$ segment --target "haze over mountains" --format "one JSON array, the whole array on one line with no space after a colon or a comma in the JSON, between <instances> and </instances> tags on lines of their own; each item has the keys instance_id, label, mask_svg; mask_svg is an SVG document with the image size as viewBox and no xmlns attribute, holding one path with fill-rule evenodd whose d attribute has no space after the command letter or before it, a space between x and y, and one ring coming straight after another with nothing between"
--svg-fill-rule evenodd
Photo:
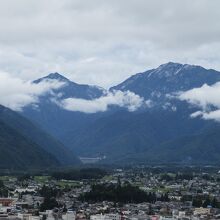
<instances>
[{"instance_id":1,"label":"haze over mountains","mask_svg":"<svg viewBox=\"0 0 220 220\"><path fill-rule=\"evenodd\" d=\"M219 126L215 120L204 120L203 117L207 110L209 115L209 113L216 110L216 106L208 103L202 103L197 97L191 96L199 93L195 88L204 89L212 89L214 84L220 81L220 72L213 70L208 70L198 66L174 63L170 63L162 65L155 69L149 70L145 72L136 74L119 84L107 90L96 86L82 85L72 82L58 73L53 73L43 78L35 80L34 83L38 84L46 80L55 80L63 82L63 86L52 90L52 92L40 96L37 105L30 105L23 108L22 114L30 120L38 124L51 135L55 137L78 156L83 156L94 157L102 155L107 156L103 163L179 163L220 163L220 158L216 156L220 151L218 147L220 140L218 136ZM208 157L204 151L210 152Z\"/></svg>"},{"instance_id":2,"label":"haze over mountains","mask_svg":"<svg viewBox=\"0 0 220 220\"><path fill-rule=\"evenodd\" d=\"M213 70L208 70L198 66L175 63L162 64L157 68L133 75L123 82L107 90L98 86L82 85L71 81L58 73L52 73L47 76L33 81L33 85L60 85L51 87L50 91L39 95L37 101L23 106L21 111L16 112L0 105L0 138L1 158L0 168L6 169L38 169L62 166L73 166L81 163L78 157L91 157L106 156L100 163L118 163L122 164L135 163L157 164L166 163L205 164L220 164L220 147L219 101L218 96L220 77L220 72Z\"/></svg>"}]
</instances>

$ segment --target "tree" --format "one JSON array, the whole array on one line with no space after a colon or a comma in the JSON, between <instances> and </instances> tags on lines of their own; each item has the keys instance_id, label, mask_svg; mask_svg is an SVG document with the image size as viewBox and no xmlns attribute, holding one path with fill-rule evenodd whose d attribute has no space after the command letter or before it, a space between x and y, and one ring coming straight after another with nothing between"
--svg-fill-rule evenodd
<instances>
[{"instance_id":1,"label":"tree","mask_svg":"<svg viewBox=\"0 0 220 220\"><path fill-rule=\"evenodd\" d=\"M49 197L47 198L52 197L57 197L57 196L60 191L59 189L53 187L49 187L44 185L43 186L39 191L40 195L44 197Z\"/></svg>"},{"instance_id":2,"label":"tree","mask_svg":"<svg viewBox=\"0 0 220 220\"><path fill-rule=\"evenodd\" d=\"M197 207L197 208L201 207L203 203L201 198L193 198L192 205L193 207Z\"/></svg>"},{"instance_id":3,"label":"tree","mask_svg":"<svg viewBox=\"0 0 220 220\"><path fill-rule=\"evenodd\" d=\"M220 206L220 205L216 198L214 197L211 202L211 206L214 208L219 208Z\"/></svg>"},{"instance_id":4,"label":"tree","mask_svg":"<svg viewBox=\"0 0 220 220\"><path fill-rule=\"evenodd\" d=\"M5 186L2 180L0 180L0 197L7 197L8 195L8 190Z\"/></svg>"},{"instance_id":5,"label":"tree","mask_svg":"<svg viewBox=\"0 0 220 220\"><path fill-rule=\"evenodd\" d=\"M4 184L2 180L0 180L0 189L3 188L4 188Z\"/></svg>"},{"instance_id":6,"label":"tree","mask_svg":"<svg viewBox=\"0 0 220 220\"><path fill-rule=\"evenodd\" d=\"M59 205L55 198L53 197L51 198L47 197L43 200L45 201L41 204L40 209L42 211L54 209L54 208L59 207Z\"/></svg>"},{"instance_id":7,"label":"tree","mask_svg":"<svg viewBox=\"0 0 220 220\"><path fill-rule=\"evenodd\" d=\"M206 198L202 205L202 207L206 208L206 207L211 205L211 202L209 197L207 198Z\"/></svg>"}]
</instances>

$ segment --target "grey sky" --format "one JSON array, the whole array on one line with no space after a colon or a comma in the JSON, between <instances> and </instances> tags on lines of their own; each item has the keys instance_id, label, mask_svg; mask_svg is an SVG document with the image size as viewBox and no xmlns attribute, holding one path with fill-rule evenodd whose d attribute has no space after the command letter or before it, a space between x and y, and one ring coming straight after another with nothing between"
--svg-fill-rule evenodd
<instances>
[{"instance_id":1,"label":"grey sky","mask_svg":"<svg viewBox=\"0 0 220 220\"><path fill-rule=\"evenodd\" d=\"M22 79L34 79L55 71L60 72L76 82L94 84L105 87L116 84L133 74L159 65L166 62L170 61L203 65L205 67L220 70L220 15L219 11L220 5L220 0L111 0L107 1L99 0L16 0L0 0L0 70Z\"/></svg>"}]
</instances>

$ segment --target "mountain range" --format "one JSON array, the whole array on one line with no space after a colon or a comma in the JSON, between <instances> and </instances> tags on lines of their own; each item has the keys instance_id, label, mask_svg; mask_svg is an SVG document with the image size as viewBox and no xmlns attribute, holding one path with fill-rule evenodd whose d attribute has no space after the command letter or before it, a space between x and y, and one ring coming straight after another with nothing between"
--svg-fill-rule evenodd
<instances>
[{"instance_id":1,"label":"mountain range","mask_svg":"<svg viewBox=\"0 0 220 220\"><path fill-rule=\"evenodd\" d=\"M133 75L123 82L107 90L97 86L76 84L59 73L53 73L32 82L38 84L46 80L63 82L64 86L53 90L49 93L40 96L37 105L29 105L23 108L22 112L17 113L4 107L0 107L0 128L7 130L4 126L13 130L14 136L22 137L25 142L24 146L32 146L33 155L44 155L41 166L47 166L47 162L52 166L66 166L80 164L78 157L89 157L106 156L102 163L117 163L121 164L136 163L156 164L165 163L210 164L220 163L220 124L213 120L205 120L200 117L190 117L191 114L201 110L199 106L191 104L176 97L178 93L208 85L212 85L220 81L220 72L194 65L182 64L169 62L161 65L157 68ZM63 103L67 100L73 103L67 109ZM88 107L92 107L93 111L87 112L83 110ZM21 166L30 166L28 161L24 164L19 162ZM7 143L3 138L6 145L11 146L11 142ZM74 107L78 102L81 108ZM132 108L129 108L128 104L132 102ZM5 166L9 163L5 161ZM10 151L10 147L6 147Z\"/></svg>"},{"instance_id":2,"label":"mountain range","mask_svg":"<svg viewBox=\"0 0 220 220\"><path fill-rule=\"evenodd\" d=\"M58 73L52 73L33 82L38 83L46 79L64 81L66 85L53 91L53 95L45 95L41 97L37 110L31 106L26 107L22 114L34 123L38 123L49 133L57 138L66 146L79 156L94 157L104 155L106 156L105 163L122 163L139 162L146 163L150 162L154 163L165 162L188 162L192 163L209 162L213 162L212 157L207 157L207 162L200 153L199 148L203 149L201 140L218 127L218 122L189 117L192 113L200 109L184 101L174 98L170 98L170 95L200 87L205 84L212 85L220 81L220 72L210 69L206 69L200 66L175 63L170 62L162 65L155 69L148 70L142 73L135 74L123 82L107 90L96 86L82 85L73 82ZM99 111L89 114L82 111L75 111L67 110L53 101L53 97L62 97L62 99L67 99L72 98L76 99L93 101L105 96L116 91L126 92L130 91L149 102L150 107L141 107L134 111L129 111L123 106L110 105L106 111ZM220 162L216 158L216 153L213 157L215 162ZM216 144L220 142L220 138L216 138ZM205 145L212 144L212 139ZM197 156L195 152L199 152ZM171 156L175 154L175 158Z\"/></svg>"}]
</instances>

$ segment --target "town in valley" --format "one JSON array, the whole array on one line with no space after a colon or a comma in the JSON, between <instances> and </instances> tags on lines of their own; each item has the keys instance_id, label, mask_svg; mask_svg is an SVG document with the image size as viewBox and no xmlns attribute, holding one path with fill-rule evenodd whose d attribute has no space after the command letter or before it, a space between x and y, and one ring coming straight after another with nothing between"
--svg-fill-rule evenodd
<instances>
[{"instance_id":1,"label":"town in valley","mask_svg":"<svg viewBox=\"0 0 220 220\"><path fill-rule=\"evenodd\" d=\"M57 219L69 220L82 219L100 220L145 219L155 219L159 220L166 219L220 219L220 168L212 166L201 167L157 166L136 166L134 167L104 167L99 168L89 167L51 171L40 173L33 172L27 173L13 173L2 172L0 184L0 219L48 220Z\"/></svg>"}]
</instances>

